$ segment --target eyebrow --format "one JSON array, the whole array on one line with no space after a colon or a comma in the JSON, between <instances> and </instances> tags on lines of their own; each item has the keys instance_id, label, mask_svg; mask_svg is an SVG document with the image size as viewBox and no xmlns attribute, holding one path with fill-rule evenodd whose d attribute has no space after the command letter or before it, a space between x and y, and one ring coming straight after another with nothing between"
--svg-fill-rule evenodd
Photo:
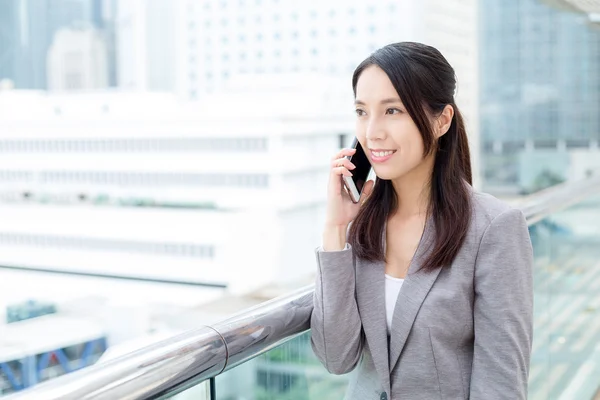
<instances>
[{"instance_id":1,"label":"eyebrow","mask_svg":"<svg viewBox=\"0 0 600 400\"><path fill-rule=\"evenodd\" d=\"M384 105L387 104L398 103L402 103L400 99L398 98L388 98L380 101L380 104ZM356 105L366 105L364 102L358 99L356 99L355 102Z\"/></svg>"}]
</instances>

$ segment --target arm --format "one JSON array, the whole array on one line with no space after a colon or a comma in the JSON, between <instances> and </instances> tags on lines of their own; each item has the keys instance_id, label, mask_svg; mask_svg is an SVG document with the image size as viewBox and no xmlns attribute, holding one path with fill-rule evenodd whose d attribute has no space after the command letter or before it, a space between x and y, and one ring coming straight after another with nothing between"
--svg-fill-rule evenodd
<instances>
[{"instance_id":1,"label":"arm","mask_svg":"<svg viewBox=\"0 0 600 400\"><path fill-rule=\"evenodd\" d=\"M324 251L318 248L316 252L318 268L314 296L314 306L311 318L311 346L320 361L331 374L344 374L354 369L361 357L363 346L362 326L355 297L355 265L350 244L341 250L333 251Z\"/></svg>"},{"instance_id":2,"label":"arm","mask_svg":"<svg viewBox=\"0 0 600 400\"><path fill-rule=\"evenodd\" d=\"M528 379L533 325L533 258L532 247L525 218L519 209L510 209L497 216L490 224L484 233L479 248L475 265L474 288L475 292L474 309L474 354L471 379L470 400L496 399L518 400L527 398Z\"/></svg>"}]
</instances>

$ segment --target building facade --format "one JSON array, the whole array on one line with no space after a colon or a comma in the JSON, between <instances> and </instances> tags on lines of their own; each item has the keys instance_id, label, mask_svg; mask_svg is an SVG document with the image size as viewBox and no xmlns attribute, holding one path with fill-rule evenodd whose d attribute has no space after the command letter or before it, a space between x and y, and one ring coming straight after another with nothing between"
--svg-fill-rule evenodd
<instances>
[{"instance_id":1,"label":"building facade","mask_svg":"<svg viewBox=\"0 0 600 400\"><path fill-rule=\"evenodd\" d=\"M176 60L177 91L182 97L195 99L211 93L227 90L227 82L234 76L248 74L318 73L327 76L343 77L350 86L352 73L358 64L376 49L393 42L408 41L420 41L437 47L455 68L458 80L456 99L465 117L471 142L476 183L478 187L479 142L478 79L477 0L426 1L422 2L410 1L342 0L323 3L315 0L292 2L273 0L241 0L203 1L187 0L179 3L177 11Z\"/></svg>"},{"instance_id":2,"label":"building facade","mask_svg":"<svg viewBox=\"0 0 600 400\"><path fill-rule=\"evenodd\" d=\"M481 136L483 143L483 165L485 180L491 186L513 186L527 191L536 188L536 178L551 175L563 180L571 178L569 155L570 150L596 152L600 135L600 38L600 31L590 25L587 15L555 7L538 0L486 1L480 6L481 22L481 82L480 86L481 114Z\"/></svg>"},{"instance_id":3,"label":"building facade","mask_svg":"<svg viewBox=\"0 0 600 400\"><path fill-rule=\"evenodd\" d=\"M339 102L329 94L341 89L318 78L295 79L296 87L283 90L278 82L259 93L242 91L183 106L171 95L104 93L42 95L37 93L7 92L0 94L1 107L9 111L0 118L0 212L7 217L0 238L4 256L0 264L168 280L214 285L242 292L274 282L281 282L308 277L313 271L313 250L319 243L324 219L328 161L352 128L352 117L346 106L352 99L344 93Z\"/></svg>"},{"instance_id":4,"label":"building facade","mask_svg":"<svg viewBox=\"0 0 600 400\"><path fill-rule=\"evenodd\" d=\"M93 28L89 27L80 29L62 28L55 34L53 42L48 52L47 70L48 74L48 90L52 91L105 89L109 84L109 61L107 45L103 36Z\"/></svg>"}]
</instances>

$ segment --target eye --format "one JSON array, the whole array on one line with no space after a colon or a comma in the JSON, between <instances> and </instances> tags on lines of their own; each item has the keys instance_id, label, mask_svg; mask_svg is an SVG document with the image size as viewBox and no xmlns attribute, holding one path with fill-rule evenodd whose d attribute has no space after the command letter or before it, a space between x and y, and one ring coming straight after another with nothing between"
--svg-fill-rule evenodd
<instances>
[{"instance_id":1,"label":"eye","mask_svg":"<svg viewBox=\"0 0 600 400\"><path fill-rule=\"evenodd\" d=\"M365 111L361 109L356 109L355 111L357 116L362 116L366 115Z\"/></svg>"},{"instance_id":2,"label":"eye","mask_svg":"<svg viewBox=\"0 0 600 400\"><path fill-rule=\"evenodd\" d=\"M386 114L394 115L395 114L399 114L403 112L403 111L397 108L389 108L386 110Z\"/></svg>"}]
</instances>

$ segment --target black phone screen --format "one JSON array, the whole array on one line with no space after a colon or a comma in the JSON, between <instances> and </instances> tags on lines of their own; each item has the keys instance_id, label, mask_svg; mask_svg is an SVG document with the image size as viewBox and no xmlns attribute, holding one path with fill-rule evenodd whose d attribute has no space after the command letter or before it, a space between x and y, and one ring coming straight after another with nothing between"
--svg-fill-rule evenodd
<instances>
[{"instance_id":1,"label":"black phone screen","mask_svg":"<svg viewBox=\"0 0 600 400\"><path fill-rule=\"evenodd\" d=\"M355 185L359 193L361 193L364 185L367 181L367 179L371 169L371 165L360 143L355 137L353 145L356 150L355 154L351 156L350 161L357 167L351 171L353 175L352 178Z\"/></svg>"}]
</instances>

